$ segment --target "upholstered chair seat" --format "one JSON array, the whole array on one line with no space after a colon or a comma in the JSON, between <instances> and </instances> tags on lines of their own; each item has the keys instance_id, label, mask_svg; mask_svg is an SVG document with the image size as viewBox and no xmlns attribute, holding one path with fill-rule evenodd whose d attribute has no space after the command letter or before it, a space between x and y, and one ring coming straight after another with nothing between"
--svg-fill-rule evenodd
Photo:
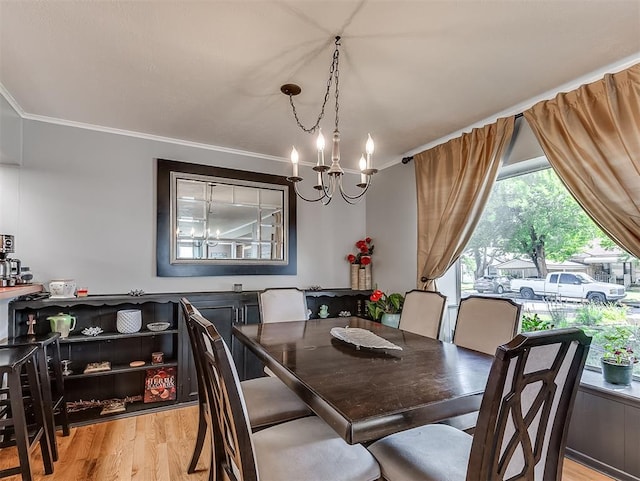
<instances>
[{"instance_id":1,"label":"upholstered chair seat","mask_svg":"<svg viewBox=\"0 0 640 481\"><path fill-rule=\"evenodd\" d=\"M279 379L272 377L263 377L254 379L242 381L240 385L244 396L251 428L254 431L265 427L314 414L302 400Z\"/></svg>"},{"instance_id":2,"label":"upholstered chair seat","mask_svg":"<svg viewBox=\"0 0 640 481\"><path fill-rule=\"evenodd\" d=\"M309 417L278 425L253 434L252 438L260 481L372 481L380 479L380 471L377 461L360 445L347 445L328 424L316 417Z\"/></svg>"},{"instance_id":3,"label":"upholstered chair seat","mask_svg":"<svg viewBox=\"0 0 640 481\"><path fill-rule=\"evenodd\" d=\"M434 424L416 428L393 435L371 445L369 449L383 468L384 478L388 481L466 481L468 461L472 443L472 436L449 425Z\"/></svg>"}]
</instances>

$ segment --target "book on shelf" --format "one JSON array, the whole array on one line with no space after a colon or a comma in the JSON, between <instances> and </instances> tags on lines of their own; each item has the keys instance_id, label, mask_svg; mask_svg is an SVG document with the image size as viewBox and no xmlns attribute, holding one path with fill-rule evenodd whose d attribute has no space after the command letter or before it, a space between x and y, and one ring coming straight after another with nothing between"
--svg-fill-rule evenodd
<instances>
[{"instance_id":1,"label":"book on shelf","mask_svg":"<svg viewBox=\"0 0 640 481\"><path fill-rule=\"evenodd\" d=\"M98 372L107 371L111 370L111 363L108 361L102 361L96 362L88 363L84 370L84 374Z\"/></svg>"},{"instance_id":2,"label":"book on shelf","mask_svg":"<svg viewBox=\"0 0 640 481\"><path fill-rule=\"evenodd\" d=\"M144 403L175 400L176 398L176 369L173 367L162 367L164 368L148 369L146 372L144 394Z\"/></svg>"}]
</instances>

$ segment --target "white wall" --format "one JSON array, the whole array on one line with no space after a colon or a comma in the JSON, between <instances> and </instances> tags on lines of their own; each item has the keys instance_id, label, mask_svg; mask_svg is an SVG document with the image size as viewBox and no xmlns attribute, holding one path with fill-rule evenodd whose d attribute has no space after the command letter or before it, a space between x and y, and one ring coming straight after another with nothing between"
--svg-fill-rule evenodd
<instances>
[{"instance_id":1,"label":"white wall","mask_svg":"<svg viewBox=\"0 0 640 481\"><path fill-rule=\"evenodd\" d=\"M16 256L32 269L36 279L45 283L54 278L73 278L80 285L88 287L91 294L110 293L125 293L132 289L141 289L147 292L166 292L231 290L233 283L242 283L245 290L277 286L298 286L303 288L315 285L331 288L349 286L349 271L345 257L354 242L365 234L366 201L351 207L338 198L327 207L298 201L298 274L294 276L262 276L161 278L155 276L155 157L282 175L289 175L289 163L238 155L25 119L23 156L19 184L18 226L16 232ZM358 176L347 173L345 181L348 185L358 182ZM0 188L7 188L0 177Z\"/></svg>"},{"instance_id":2,"label":"white wall","mask_svg":"<svg viewBox=\"0 0 640 481\"><path fill-rule=\"evenodd\" d=\"M20 178L19 165L21 161L22 149L22 120L18 114L11 106L4 97L0 95L0 234L12 234L17 231L18 223L18 216L16 206L19 199L19 184ZM0 339L4 339L7 335L8 300L0 300Z\"/></svg>"},{"instance_id":3,"label":"white wall","mask_svg":"<svg viewBox=\"0 0 640 481\"><path fill-rule=\"evenodd\" d=\"M375 247L373 258L373 281L378 284L378 288L386 292L404 292L416 288L417 213L415 175L413 165L398 164L384 170L373 178L373 182L367 194L367 221L368 235L373 239Z\"/></svg>"},{"instance_id":4,"label":"white wall","mask_svg":"<svg viewBox=\"0 0 640 481\"><path fill-rule=\"evenodd\" d=\"M20 164L22 153L22 120L19 114L11 106L4 96L0 95L0 164Z\"/></svg>"}]
</instances>

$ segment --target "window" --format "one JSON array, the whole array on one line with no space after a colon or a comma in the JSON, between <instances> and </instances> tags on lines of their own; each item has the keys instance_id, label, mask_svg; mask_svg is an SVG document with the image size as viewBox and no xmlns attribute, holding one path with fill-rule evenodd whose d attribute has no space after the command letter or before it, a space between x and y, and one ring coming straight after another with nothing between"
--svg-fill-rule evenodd
<instances>
[{"instance_id":1,"label":"window","mask_svg":"<svg viewBox=\"0 0 640 481\"><path fill-rule=\"evenodd\" d=\"M634 307L634 301L640 304L640 288L637 281L640 271L638 260L617 246L593 223L567 191L552 169L546 168L507 177L497 182L479 223L460 261L461 271L461 296L480 295L507 296L523 304L523 330L533 330L552 327L559 328L573 326L582 327L593 339L587 365L599 369L604 347L614 335L619 335L622 329L627 336L630 347L640 353L640 333L636 324L640 317L640 308ZM640 366L636 365L636 371L640 375ZM488 276L494 281L486 282Z\"/></svg>"}]
</instances>

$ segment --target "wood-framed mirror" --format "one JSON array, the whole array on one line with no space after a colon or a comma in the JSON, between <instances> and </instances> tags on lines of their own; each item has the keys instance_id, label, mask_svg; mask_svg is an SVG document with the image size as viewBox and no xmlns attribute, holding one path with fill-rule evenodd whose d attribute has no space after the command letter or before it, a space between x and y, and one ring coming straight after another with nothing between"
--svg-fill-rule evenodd
<instances>
[{"instance_id":1,"label":"wood-framed mirror","mask_svg":"<svg viewBox=\"0 0 640 481\"><path fill-rule=\"evenodd\" d=\"M157 159L157 240L156 253L157 275L161 277L182 276L266 275L296 275L296 195L284 176L260 173L161 159Z\"/></svg>"}]
</instances>

